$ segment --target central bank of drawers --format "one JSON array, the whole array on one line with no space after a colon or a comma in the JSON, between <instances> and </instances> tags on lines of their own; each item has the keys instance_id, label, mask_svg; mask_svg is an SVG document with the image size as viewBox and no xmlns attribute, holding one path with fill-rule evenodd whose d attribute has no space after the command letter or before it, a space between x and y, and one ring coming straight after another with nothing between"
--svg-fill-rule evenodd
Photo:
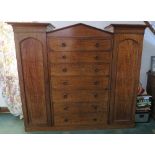
<instances>
[{"instance_id":1,"label":"central bank of drawers","mask_svg":"<svg viewBox=\"0 0 155 155\"><path fill-rule=\"evenodd\" d=\"M111 51L111 40L107 40L100 38L93 39L73 38L64 38L50 38L48 41L48 45L50 49L48 53L50 72L51 81L50 85L52 94L51 95L51 99L53 104L54 116L54 124L58 126L61 125L82 125L101 124L105 124L107 121L107 115L108 103L110 87L110 63L112 58Z\"/></svg>"}]
</instances>

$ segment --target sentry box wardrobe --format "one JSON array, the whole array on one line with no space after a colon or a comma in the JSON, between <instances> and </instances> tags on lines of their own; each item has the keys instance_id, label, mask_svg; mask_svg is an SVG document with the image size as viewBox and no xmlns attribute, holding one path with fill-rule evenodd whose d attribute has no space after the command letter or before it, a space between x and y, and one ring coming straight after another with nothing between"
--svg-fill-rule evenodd
<instances>
[{"instance_id":1,"label":"sentry box wardrobe","mask_svg":"<svg viewBox=\"0 0 155 155\"><path fill-rule=\"evenodd\" d=\"M136 97L139 78L142 50L145 25L110 25L103 30L83 24L78 24L47 32L48 23L10 23L13 27L15 38L16 52L20 84L21 96L23 107L25 127L25 131L48 130L63 130L94 129L117 128L121 128L134 127L135 107Z\"/></svg>"}]
</instances>

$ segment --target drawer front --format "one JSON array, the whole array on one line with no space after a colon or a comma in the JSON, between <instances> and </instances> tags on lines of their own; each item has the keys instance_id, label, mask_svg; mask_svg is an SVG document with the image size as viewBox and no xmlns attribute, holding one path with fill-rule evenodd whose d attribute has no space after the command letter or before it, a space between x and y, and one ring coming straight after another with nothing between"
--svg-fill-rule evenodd
<instances>
[{"instance_id":1,"label":"drawer front","mask_svg":"<svg viewBox=\"0 0 155 155\"><path fill-rule=\"evenodd\" d=\"M104 51L111 50L112 46L112 40L108 39L96 38L93 37L93 38L86 39L88 38L64 38L60 37L62 38L49 38L48 41L48 45L51 51L77 51L81 50L88 51L86 50L91 51L97 50Z\"/></svg>"},{"instance_id":2,"label":"drawer front","mask_svg":"<svg viewBox=\"0 0 155 155\"><path fill-rule=\"evenodd\" d=\"M70 77L66 76L64 77L51 77L51 85L52 89L58 89L69 90L73 89L71 90L84 89L100 89L104 90L109 89L109 78L107 77L100 77L102 76L98 77L94 76L92 77L85 76L84 78L82 77Z\"/></svg>"},{"instance_id":3,"label":"drawer front","mask_svg":"<svg viewBox=\"0 0 155 155\"><path fill-rule=\"evenodd\" d=\"M88 52L84 51L78 52L67 52L61 51L63 52L50 52L48 53L49 57L49 62L52 63L81 63L85 62L83 63L97 62L101 62L110 63L112 58L111 52L96 52L98 51L92 52Z\"/></svg>"},{"instance_id":4,"label":"drawer front","mask_svg":"<svg viewBox=\"0 0 155 155\"><path fill-rule=\"evenodd\" d=\"M69 114L84 113L91 113L106 112L107 110L107 102L91 102L87 103L79 102L78 103L76 102L68 103L64 102L58 103L60 102L55 102L53 105L55 115L56 114Z\"/></svg>"},{"instance_id":5,"label":"drawer front","mask_svg":"<svg viewBox=\"0 0 155 155\"><path fill-rule=\"evenodd\" d=\"M96 113L82 114L78 113L80 114L76 114L68 115L70 114L56 115L54 117L54 123L56 126L67 125L85 125L106 124L107 122L107 112L102 112L104 113Z\"/></svg>"},{"instance_id":6,"label":"drawer front","mask_svg":"<svg viewBox=\"0 0 155 155\"><path fill-rule=\"evenodd\" d=\"M74 90L67 91L63 90L59 91L61 90L55 90L53 89L51 96L52 97L52 101L55 102L107 102L108 100L108 96L109 92L104 90L105 91L93 90L94 91L90 90L76 90L72 91Z\"/></svg>"},{"instance_id":7,"label":"drawer front","mask_svg":"<svg viewBox=\"0 0 155 155\"><path fill-rule=\"evenodd\" d=\"M55 76L76 75L76 76L83 75L102 75L109 76L110 65L106 63L97 63L95 64L51 64L50 66L51 71L51 75L54 76L55 74Z\"/></svg>"}]
</instances>

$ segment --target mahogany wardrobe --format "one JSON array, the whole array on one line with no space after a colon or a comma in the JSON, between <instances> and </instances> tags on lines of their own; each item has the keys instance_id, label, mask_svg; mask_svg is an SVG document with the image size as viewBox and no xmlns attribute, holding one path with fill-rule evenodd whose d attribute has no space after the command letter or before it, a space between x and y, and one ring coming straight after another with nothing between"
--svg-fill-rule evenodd
<instances>
[{"instance_id":1,"label":"mahogany wardrobe","mask_svg":"<svg viewBox=\"0 0 155 155\"><path fill-rule=\"evenodd\" d=\"M8 23L13 26L19 75L21 96L24 114L25 130L27 131L46 130L65 130L94 129L117 128L123 128L134 127L135 110L137 90L139 82L140 67L143 43L143 34L144 36L145 25L124 25L116 24L106 27L105 30L100 29L80 23L59 29L50 31L47 32L48 23Z\"/></svg>"}]
</instances>

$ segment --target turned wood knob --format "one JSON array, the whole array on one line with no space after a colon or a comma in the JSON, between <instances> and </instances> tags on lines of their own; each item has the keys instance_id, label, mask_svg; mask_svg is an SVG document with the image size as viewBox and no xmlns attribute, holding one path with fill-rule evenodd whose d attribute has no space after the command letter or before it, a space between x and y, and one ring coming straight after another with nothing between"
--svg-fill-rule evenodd
<instances>
[{"instance_id":1,"label":"turned wood knob","mask_svg":"<svg viewBox=\"0 0 155 155\"><path fill-rule=\"evenodd\" d=\"M69 82L65 81L64 80L63 85L67 85L68 83Z\"/></svg>"},{"instance_id":2,"label":"turned wood knob","mask_svg":"<svg viewBox=\"0 0 155 155\"><path fill-rule=\"evenodd\" d=\"M97 92L96 94L95 92L94 97L97 98L98 96Z\"/></svg>"},{"instance_id":3,"label":"turned wood knob","mask_svg":"<svg viewBox=\"0 0 155 155\"><path fill-rule=\"evenodd\" d=\"M97 118L95 118L92 120L96 122L97 120Z\"/></svg>"},{"instance_id":4,"label":"turned wood knob","mask_svg":"<svg viewBox=\"0 0 155 155\"><path fill-rule=\"evenodd\" d=\"M68 96L69 95L65 94L62 96L66 99Z\"/></svg>"},{"instance_id":5,"label":"turned wood knob","mask_svg":"<svg viewBox=\"0 0 155 155\"><path fill-rule=\"evenodd\" d=\"M99 81L95 81L94 84L94 85L98 85L99 83Z\"/></svg>"},{"instance_id":6,"label":"turned wood knob","mask_svg":"<svg viewBox=\"0 0 155 155\"><path fill-rule=\"evenodd\" d=\"M97 60L99 59L99 56L96 56L94 57L96 61Z\"/></svg>"},{"instance_id":7,"label":"turned wood knob","mask_svg":"<svg viewBox=\"0 0 155 155\"><path fill-rule=\"evenodd\" d=\"M67 68L63 68L62 70L63 72L67 72Z\"/></svg>"},{"instance_id":8,"label":"turned wood knob","mask_svg":"<svg viewBox=\"0 0 155 155\"><path fill-rule=\"evenodd\" d=\"M66 110L67 112L68 108L67 106L63 108L65 109L63 110Z\"/></svg>"},{"instance_id":9,"label":"turned wood knob","mask_svg":"<svg viewBox=\"0 0 155 155\"><path fill-rule=\"evenodd\" d=\"M94 71L97 72L100 70L97 68L96 67Z\"/></svg>"},{"instance_id":10,"label":"turned wood knob","mask_svg":"<svg viewBox=\"0 0 155 155\"><path fill-rule=\"evenodd\" d=\"M98 107L97 105L93 105L93 107L96 111Z\"/></svg>"},{"instance_id":11,"label":"turned wood knob","mask_svg":"<svg viewBox=\"0 0 155 155\"><path fill-rule=\"evenodd\" d=\"M101 45L98 43L96 43L95 46L98 47Z\"/></svg>"},{"instance_id":12,"label":"turned wood knob","mask_svg":"<svg viewBox=\"0 0 155 155\"><path fill-rule=\"evenodd\" d=\"M68 58L64 55L61 57L64 59Z\"/></svg>"},{"instance_id":13,"label":"turned wood knob","mask_svg":"<svg viewBox=\"0 0 155 155\"><path fill-rule=\"evenodd\" d=\"M62 43L62 47L66 47L66 43Z\"/></svg>"},{"instance_id":14,"label":"turned wood knob","mask_svg":"<svg viewBox=\"0 0 155 155\"><path fill-rule=\"evenodd\" d=\"M66 118L65 117L64 122L68 122L68 119Z\"/></svg>"}]
</instances>

